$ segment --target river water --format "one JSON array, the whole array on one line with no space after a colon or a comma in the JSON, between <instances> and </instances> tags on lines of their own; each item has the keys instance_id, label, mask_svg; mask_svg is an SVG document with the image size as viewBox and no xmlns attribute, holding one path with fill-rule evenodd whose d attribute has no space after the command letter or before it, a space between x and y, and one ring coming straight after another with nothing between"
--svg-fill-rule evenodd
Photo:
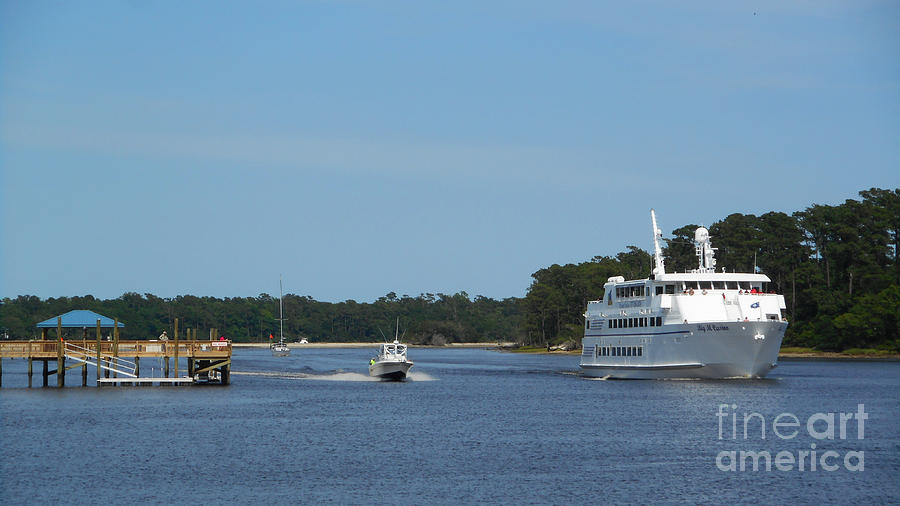
<instances>
[{"instance_id":1,"label":"river water","mask_svg":"<svg viewBox=\"0 0 900 506\"><path fill-rule=\"evenodd\" d=\"M373 381L365 375L372 349L295 349L291 357L275 358L265 349L236 349L230 387L26 388L25 361L4 359L0 398L0 502L7 504L40 503L311 503L370 504L378 502L430 504L491 503L587 504L617 502L898 503L900 492L900 363L860 361L783 361L765 380L685 381L602 381L579 376L577 356L516 354L476 349L411 349L410 358L416 362L411 379L403 383ZM70 383L80 384L80 375L70 370ZM772 456L767 471L762 453ZM744 439L744 413L750 414ZM809 468L813 451L818 468Z\"/></svg>"}]
</instances>

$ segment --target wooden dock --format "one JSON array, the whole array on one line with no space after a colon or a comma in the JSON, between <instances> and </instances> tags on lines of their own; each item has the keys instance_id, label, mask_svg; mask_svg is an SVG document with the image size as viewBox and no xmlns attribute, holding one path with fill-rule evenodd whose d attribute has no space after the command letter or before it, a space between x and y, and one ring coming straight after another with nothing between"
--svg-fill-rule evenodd
<instances>
[{"instance_id":1,"label":"wooden dock","mask_svg":"<svg viewBox=\"0 0 900 506\"><path fill-rule=\"evenodd\" d=\"M66 371L80 367L82 386L87 386L88 366L96 368L96 385L172 385L200 383L229 385L232 345L231 341L197 340L179 340L176 319L174 339L168 341L146 340L135 340L123 341L118 339L118 328L114 331L112 340L102 340L99 319L96 328L96 339L67 340L47 338L47 329L42 329L42 340L16 341L0 341L0 386L2 386L2 363L4 358L18 358L27 360L28 387L32 387L33 367L35 361L41 362L42 387L48 386L50 376L57 375L57 387L65 387ZM141 376L141 358L153 358L162 364L162 377ZM182 358L187 360L187 376L179 375L179 362ZM56 336L62 336L62 325L60 321ZM56 369L49 369L54 361Z\"/></svg>"}]
</instances>

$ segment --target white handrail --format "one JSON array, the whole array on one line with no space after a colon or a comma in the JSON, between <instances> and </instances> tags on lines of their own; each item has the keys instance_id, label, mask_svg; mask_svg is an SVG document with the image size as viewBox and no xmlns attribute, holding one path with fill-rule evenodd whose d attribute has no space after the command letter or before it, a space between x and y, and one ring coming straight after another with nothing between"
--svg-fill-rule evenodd
<instances>
[{"instance_id":1,"label":"white handrail","mask_svg":"<svg viewBox=\"0 0 900 506\"><path fill-rule=\"evenodd\" d=\"M89 349L70 342L65 342L65 353L66 357L75 360L121 374L130 377L137 377L137 363L123 358L101 353L100 355L101 361L106 358L106 363L111 365L99 364L95 363L97 357L96 352Z\"/></svg>"}]
</instances>

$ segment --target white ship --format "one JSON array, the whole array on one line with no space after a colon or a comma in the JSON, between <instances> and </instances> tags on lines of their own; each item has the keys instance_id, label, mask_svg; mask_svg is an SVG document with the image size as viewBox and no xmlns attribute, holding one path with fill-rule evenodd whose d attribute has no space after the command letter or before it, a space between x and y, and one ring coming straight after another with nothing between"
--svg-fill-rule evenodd
<instances>
[{"instance_id":1,"label":"white ship","mask_svg":"<svg viewBox=\"0 0 900 506\"><path fill-rule=\"evenodd\" d=\"M764 377L775 366L783 337L788 324L781 312L786 308L783 296L769 292L769 278L763 274L715 272L715 254L707 228L699 227L695 233L695 244L700 267L688 273L666 273L660 245L661 231L657 228L655 212L651 210L656 264L649 279L627 281L621 276L611 277L604 286L605 300L590 301L587 306L581 365L584 375L627 379Z\"/></svg>"}]
</instances>

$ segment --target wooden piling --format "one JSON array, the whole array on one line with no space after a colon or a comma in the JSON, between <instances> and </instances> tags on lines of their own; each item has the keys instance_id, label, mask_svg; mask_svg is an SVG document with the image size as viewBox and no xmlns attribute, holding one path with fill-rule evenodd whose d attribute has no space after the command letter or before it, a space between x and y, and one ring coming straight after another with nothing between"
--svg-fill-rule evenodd
<instances>
[{"instance_id":1,"label":"wooden piling","mask_svg":"<svg viewBox=\"0 0 900 506\"><path fill-rule=\"evenodd\" d=\"M57 377L58 388L61 388L65 386L65 372L64 343L62 333L61 316L59 316L57 323L57 358L58 366L56 371Z\"/></svg>"},{"instance_id":2,"label":"wooden piling","mask_svg":"<svg viewBox=\"0 0 900 506\"><path fill-rule=\"evenodd\" d=\"M48 365L46 360L42 360L43 364L42 368L43 376L42 386L47 388L48 384ZM46 341L48 338L48 328L41 328L41 341ZM44 344L42 342L41 346L42 352Z\"/></svg>"},{"instance_id":3,"label":"wooden piling","mask_svg":"<svg viewBox=\"0 0 900 506\"><path fill-rule=\"evenodd\" d=\"M101 320L97 318L96 323L96 363L97 386L99 387L101 384L99 380L101 379L101 353L102 341Z\"/></svg>"},{"instance_id":4,"label":"wooden piling","mask_svg":"<svg viewBox=\"0 0 900 506\"><path fill-rule=\"evenodd\" d=\"M178 322L178 318L174 318L174 348L175 346L174 355L174 377L178 378L179 374L179 345Z\"/></svg>"},{"instance_id":5,"label":"wooden piling","mask_svg":"<svg viewBox=\"0 0 900 506\"><path fill-rule=\"evenodd\" d=\"M118 321L116 317L114 320L114 329L113 336L114 334L113 345L113 360L117 368L118 366L118 356L119 358L118 351L119 338L118 327ZM113 378L117 378L117 373L113 372Z\"/></svg>"},{"instance_id":6,"label":"wooden piling","mask_svg":"<svg viewBox=\"0 0 900 506\"><path fill-rule=\"evenodd\" d=\"M27 349L28 357L28 367L27 372L28 384L28 388L32 387L33 366L32 349L32 342L33 341L29 340Z\"/></svg>"}]
</instances>

